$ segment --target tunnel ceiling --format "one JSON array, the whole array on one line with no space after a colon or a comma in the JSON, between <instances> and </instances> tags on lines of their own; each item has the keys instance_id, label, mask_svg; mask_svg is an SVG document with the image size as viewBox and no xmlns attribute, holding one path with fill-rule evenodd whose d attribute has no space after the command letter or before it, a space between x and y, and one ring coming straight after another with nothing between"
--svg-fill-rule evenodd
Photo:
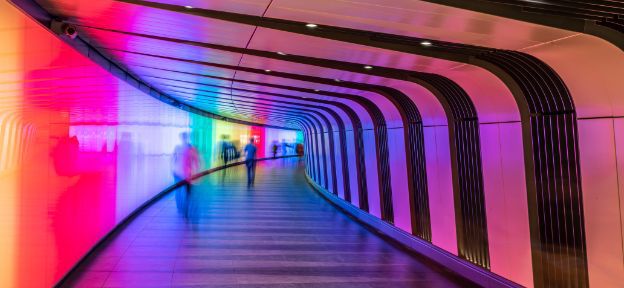
<instances>
[{"instance_id":1,"label":"tunnel ceiling","mask_svg":"<svg viewBox=\"0 0 624 288\"><path fill-rule=\"evenodd\" d=\"M574 36L579 33L452 7L452 1L370 1L301 1L297 0L217 1L180 0L160 1L90 1L36 0L38 4L52 14L78 26L80 36L112 60L153 87L191 106L228 117L271 125L295 127L292 120L311 113L325 113L317 108L333 109L338 102L355 107L358 98L371 100L384 112L388 126L401 125L401 116L378 91L379 87L394 87L404 93L420 99L423 121L433 123L440 112L439 103L433 103L429 109L425 104L432 101L419 81L408 81L414 72L450 77L457 82L470 81L478 69L455 56L441 57L434 51L437 45L457 49L505 49L522 51ZM338 41L330 35L336 33L356 38L364 32L381 33L391 43L416 47L413 53L355 41ZM519 116L510 92L492 101L501 101L494 113L515 121ZM601 15L622 12L616 7L595 12ZM473 102L489 101L486 96L472 94ZM268 25L254 25L258 18L268 19ZM301 25L299 32L289 28ZM430 2L448 2L446 6ZM308 22L319 26L307 27ZM511 4L524 1L505 1Z\"/></svg>"}]
</instances>

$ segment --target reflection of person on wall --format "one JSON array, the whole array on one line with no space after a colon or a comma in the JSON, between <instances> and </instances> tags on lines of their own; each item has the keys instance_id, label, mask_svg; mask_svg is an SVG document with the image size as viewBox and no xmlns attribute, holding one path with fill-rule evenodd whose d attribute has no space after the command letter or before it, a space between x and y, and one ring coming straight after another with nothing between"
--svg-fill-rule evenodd
<instances>
[{"instance_id":1,"label":"reflection of person on wall","mask_svg":"<svg viewBox=\"0 0 624 288\"><path fill-rule=\"evenodd\" d=\"M191 191L190 177L197 172L199 165L199 155L197 149L190 144L189 140L189 136L187 132L180 133L181 144L176 146L173 155L172 163L173 169L173 175L176 182L183 181L183 186L176 190L176 204L179 212L188 217L188 209L189 205L188 201Z\"/></svg>"},{"instance_id":2,"label":"reflection of person on wall","mask_svg":"<svg viewBox=\"0 0 624 288\"><path fill-rule=\"evenodd\" d=\"M62 176L73 176L79 173L79 163L78 159L79 153L79 142L76 136L70 137L64 137L60 139L56 147L52 150L51 154L53 161L54 167L57 175Z\"/></svg>"},{"instance_id":3,"label":"reflection of person on wall","mask_svg":"<svg viewBox=\"0 0 624 288\"><path fill-rule=\"evenodd\" d=\"M254 182L255 178L256 155L257 148L254 144L254 140L255 139L251 138L248 144L244 147L245 157L245 164L247 168L248 182L248 187L252 186Z\"/></svg>"}]
</instances>

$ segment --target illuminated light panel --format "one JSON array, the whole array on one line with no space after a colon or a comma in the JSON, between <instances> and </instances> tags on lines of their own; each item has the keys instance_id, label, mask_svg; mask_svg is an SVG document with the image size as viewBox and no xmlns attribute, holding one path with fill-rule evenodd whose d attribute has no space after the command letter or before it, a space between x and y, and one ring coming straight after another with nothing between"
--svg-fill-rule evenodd
<instances>
[{"instance_id":1,"label":"illuminated light panel","mask_svg":"<svg viewBox=\"0 0 624 288\"><path fill-rule=\"evenodd\" d=\"M264 128L236 124L191 114L155 99L115 77L71 48L6 2L0 2L0 86L0 217L1 230L0 245L0 287L51 287L58 281L105 235L138 207L174 182L170 165L172 153L180 143L179 134L188 131L191 142L199 151L203 169L221 165L217 144L225 133L238 142L254 137L259 145L259 156L266 155L267 143L280 140L301 141L300 132ZM185 104L174 100L170 103ZM36 175L37 181L30 180Z\"/></svg>"}]
</instances>

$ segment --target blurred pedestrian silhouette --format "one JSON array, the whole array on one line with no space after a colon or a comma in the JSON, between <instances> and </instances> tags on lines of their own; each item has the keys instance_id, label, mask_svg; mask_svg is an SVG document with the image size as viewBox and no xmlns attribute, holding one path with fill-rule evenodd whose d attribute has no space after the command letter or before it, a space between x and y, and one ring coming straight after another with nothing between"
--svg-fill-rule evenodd
<instances>
[{"instance_id":1,"label":"blurred pedestrian silhouette","mask_svg":"<svg viewBox=\"0 0 624 288\"><path fill-rule=\"evenodd\" d=\"M255 145L254 144L254 140L252 137L244 148L245 156L245 164L247 168L248 182L248 187L251 187L253 184L255 179L256 153L257 149Z\"/></svg>"},{"instance_id":2,"label":"blurred pedestrian silhouette","mask_svg":"<svg viewBox=\"0 0 624 288\"><path fill-rule=\"evenodd\" d=\"M189 215L189 200L191 192L191 182L190 177L196 173L199 168L199 155L197 149L190 144L189 140L189 136L187 132L180 133L181 144L175 147L172 160L173 172L174 179L176 183L182 181L183 185L176 190L176 205L179 212L187 218Z\"/></svg>"},{"instance_id":3,"label":"blurred pedestrian silhouette","mask_svg":"<svg viewBox=\"0 0 624 288\"><path fill-rule=\"evenodd\" d=\"M299 143L296 146L296 152L299 158L303 157L304 153L304 148L303 144Z\"/></svg>"},{"instance_id":4,"label":"blurred pedestrian silhouette","mask_svg":"<svg viewBox=\"0 0 624 288\"><path fill-rule=\"evenodd\" d=\"M237 154L236 148L233 144L233 143L229 141L229 136L227 135L222 135L221 137L222 139L220 145L220 157L223 161L224 165L226 165L231 161L237 158L238 158L236 154Z\"/></svg>"},{"instance_id":5,"label":"blurred pedestrian silhouette","mask_svg":"<svg viewBox=\"0 0 624 288\"><path fill-rule=\"evenodd\" d=\"M273 158L277 158L276 157L278 150L278 143L275 139L272 143L272 152Z\"/></svg>"},{"instance_id":6,"label":"blurred pedestrian silhouette","mask_svg":"<svg viewBox=\"0 0 624 288\"><path fill-rule=\"evenodd\" d=\"M291 147L285 140L286 139L282 139L281 145L282 147L282 156L286 156L288 153L288 148Z\"/></svg>"}]
</instances>

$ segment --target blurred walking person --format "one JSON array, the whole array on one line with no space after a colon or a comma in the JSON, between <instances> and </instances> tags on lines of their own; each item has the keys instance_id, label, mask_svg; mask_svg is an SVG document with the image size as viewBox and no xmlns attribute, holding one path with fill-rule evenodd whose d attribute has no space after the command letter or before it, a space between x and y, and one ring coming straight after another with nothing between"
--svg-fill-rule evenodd
<instances>
[{"instance_id":1,"label":"blurred walking person","mask_svg":"<svg viewBox=\"0 0 624 288\"><path fill-rule=\"evenodd\" d=\"M232 152L231 151L233 147L231 146L233 146L229 141L229 136L227 135L222 135L221 137L222 139L219 146L220 146L220 157L223 161L224 165L227 165L230 160L233 160L234 156Z\"/></svg>"},{"instance_id":2,"label":"blurred walking person","mask_svg":"<svg viewBox=\"0 0 624 288\"><path fill-rule=\"evenodd\" d=\"M273 158L277 158L276 157L278 150L278 143L277 141L273 141L272 144L272 152Z\"/></svg>"},{"instance_id":3,"label":"blurred walking person","mask_svg":"<svg viewBox=\"0 0 624 288\"><path fill-rule=\"evenodd\" d=\"M296 146L296 152L299 158L302 158L304 154L304 148L303 144L299 143Z\"/></svg>"},{"instance_id":4,"label":"blurred walking person","mask_svg":"<svg viewBox=\"0 0 624 288\"><path fill-rule=\"evenodd\" d=\"M282 139L281 145L282 147L282 155L284 156L288 155L288 148L292 147L287 143L285 139Z\"/></svg>"},{"instance_id":5,"label":"blurred walking person","mask_svg":"<svg viewBox=\"0 0 624 288\"><path fill-rule=\"evenodd\" d=\"M199 168L199 154L196 148L189 143L189 136L187 132L180 133L181 144L177 145L174 150L172 162L173 172L174 179L176 183L182 181L183 185L176 190L176 205L179 213L183 214L186 217L188 217L189 209L189 199L191 192L191 186L190 177L196 173Z\"/></svg>"},{"instance_id":6,"label":"blurred walking person","mask_svg":"<svg viewBox=\"0 0 624 288\"><path fill-rule=\"evenodd\" d=\"M251 187L254 183L255 178L256 154L257 149L255 145L254 144L254 140L255 139L251 138L248 144L244 147L245 157L245 164L247 168L248 182L248 187Z\"/></svg>"}]
</instances>

